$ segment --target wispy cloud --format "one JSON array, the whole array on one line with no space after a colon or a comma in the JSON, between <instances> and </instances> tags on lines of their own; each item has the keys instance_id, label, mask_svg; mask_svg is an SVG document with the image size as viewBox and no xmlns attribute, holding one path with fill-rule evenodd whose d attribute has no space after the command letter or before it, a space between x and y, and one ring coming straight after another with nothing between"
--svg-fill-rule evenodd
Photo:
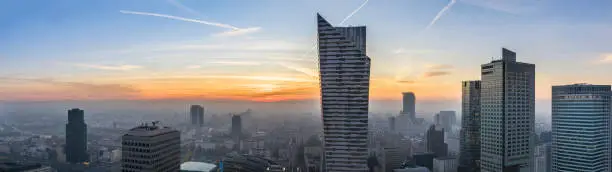
<instances>
[{"instance_id":1,"label":"wispy cloud","mask_svg":"<svg viewBox=\"0 0 612 172\"><path fill-rule=\"evenodd\" d=\"M260 65L262 64L258 62L248 61L211 61L213 62L208 62L212 64L225 65L229 65L246 66L255 66Z\"/></svg>"},{"instance_id":2,"label":"wispy cloud","mask_svg":"<svg viewBox=\"0 0 612 172\"><path fill-rule=\"evenodd\" d=\"M608 64L612 63L612 53L607 53L609 54L604 54L600 55L599 61L598 59L596 63L599 64Z\"/></svg>"},{"instance_id":3,"label":"wispy cloud","mask_svg":"<svg viewBox=\"0 0 612 172\"><path fill-rule=\"evenodd\" d=\"M74 82L62 81L46 78L27 78L5 77L0 77L0 81L4 83L16 83L21 86L33 84L42 84L45 89L43 90L37 90L29 89L22 94L29 94L27 95L17 95L21 93L6 93L8 94L16 99L27 97L46 99L67 99L65 98L74 99L107 99L122 98L120 99L132 98L139 95L140 91L130 86L117 84L98 84L82 82ZM33 95L34 92L39 92L45 95Z\"/></svg>"},{"instance_id":4,"label":"wispy cloud","mask_svg":"<svg viewBox=\"0 0 612 172\"><path fill-rule=\"evenodd\" d=\"M440 76L449 75L452 73L448 71L428 71L424 73L423 76L425 78Z\"/></svg>"},{"instance_id":5,"label":"wispy cloud","mask_svg":"<svg viewBox=\"0 0 612 172\"><path fill-rule=\"evenodd\" d=\"M188 69L198 69L202 67L199 65L190 65L185 67Z\"/></svg>"},{"instance_id":6,"label":"wispy cloud","mask_svg":"<svg viewBox=\"0 0 612 172\"><path fill-rule=\"evenodd\" d=\"M397 80L397 83L404 84L413 84L417 82L413 80L412 80Z\"/></svg>"},{"instance_id":7,"label":"wispy cloud","mask_svg":"<svg viewBox=\"0 0 612 172\"><path fill-rule=\"evenodd\" d=\"M369 0L365 0L359 7L354 10L347 16L341 21L339 25L342 25L343 24L349 19L366 5Z\"/></svg>"},{"instance_id":8,"label":"wispy cloud","mask_svg":"<svg viewBox=\"0 0 612 172\"><path fill-rule=\"evenodd\" d=\"M427 30L433 26L449 9L455 4L457 0L450 0L450 1L442 10L441 9L429 24L426 28L425 30Z\"/></svg>"},{"instance_id":9,"label":"wispy cloud","mask_svg":"<svg viewBox=\"0 0 612 172\"><path fill-rule=\"evenodd\" d=\"M104 65L86 64L71 64L78 67L96 69L102 70L121 71L127 71L132 70L144 68L142 66L132 65Z\"/></svg>"},{"instance_id":10,"label":"wispy cloud","mask_svg":"<svg viewBox=\"0 0 612 172\"><path fill-rule=\"evenodd\" d=\"M243 35L260 31L262 29L259 27L250 27L252 28L237 29L228 31L215 34L213 35L216 36L222 36L220 37L227 36L236 36Z\"/></svg>"},{"instance_id":11,"label":"wispy cloud","mask_svg":"<svg viewBox=\"0 0 612 172\"><path fill-rule=\"evenodd\" d=\"M304 74L311 77L317 78L317 71L312 69L308 68L301 67L287 63L281 63L283 62L279 63L277 63L281 66L291 70L296 71L300 73Z\"/></svg>"},{"instance_id":12,"label":"wispy cloud","mask_svg":"<svg viewBox=\"0 0 612 172\"><path fill-rule=\"evenodd\" d=\"M441 64L428 64L430 65L426 65L426 68L430 70L440 70L451 69L455 67L451 65Z\"/></svg>"}]
</instances>

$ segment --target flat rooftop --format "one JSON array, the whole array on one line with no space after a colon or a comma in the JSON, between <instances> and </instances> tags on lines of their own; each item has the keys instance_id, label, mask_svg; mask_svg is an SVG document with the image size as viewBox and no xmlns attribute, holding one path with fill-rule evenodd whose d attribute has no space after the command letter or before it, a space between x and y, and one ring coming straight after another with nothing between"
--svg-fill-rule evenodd
<instances>
[{"instance_id":1,"label":"flat rooftop","mask_svg":"<svg viewBox=\"0 0 612 172\"><path fill-rule=\"evenodd\" d=\"M173 132L179 132L169 127L157 126L154 125L150 126L146 125L142 125L137 127L136 127L129 130L124 136L133 136L148 137L160 135Z\"/></svg>"}]
</instances>

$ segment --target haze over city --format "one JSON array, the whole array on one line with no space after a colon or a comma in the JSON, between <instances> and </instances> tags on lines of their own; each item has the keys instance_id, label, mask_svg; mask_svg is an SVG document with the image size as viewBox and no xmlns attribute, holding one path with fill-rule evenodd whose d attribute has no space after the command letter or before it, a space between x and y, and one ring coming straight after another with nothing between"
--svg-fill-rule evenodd
<instances>
[{"instance_id":1,"label":"haze over city","mask_svg":"<svg viewBox=\"0 0 612 172\"><path fill-rule=\"evenodd\" d=\"M526 0L258 0L227 1L215 0L157 0L141 1L127 0L81 1L63 0L32 2L8 0L0 2L0 160L0 171L18 164L62 171L84 171L177 170L197 164L223 171L223 162L228 161L227 169L248 167L231 163L251 158L261 164L256 169L291 171L390 171L397 169L426 168L430 171L534 171L577 170L563 165L551 165L551 161L568 165L561 156L571 156L551 147L563 147L567 140L608 139L611 143L598 146L612 149L612 138L597 135L575 136L563 129L586 121L563 121L590 115L591 130L612 127L609 121L596 121L609 117L612 77L612 1ZM158 140L171 152L161 164L143 167L135 157L141 145ZM591 103L593 111L582 111L575 102ZM612 157L604 158L594 154L600 162L612 163ZM582 169L599 170L610 168L587 165Z\"/></svg>"}]
</instances>

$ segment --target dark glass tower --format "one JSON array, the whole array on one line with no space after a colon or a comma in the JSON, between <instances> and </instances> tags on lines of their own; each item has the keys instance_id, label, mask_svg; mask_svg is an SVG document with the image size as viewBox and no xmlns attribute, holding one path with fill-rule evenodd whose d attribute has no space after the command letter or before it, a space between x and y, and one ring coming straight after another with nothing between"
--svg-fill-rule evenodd
<instances>
[{"instance_id":1,"label":"dark glass tower","mask_svg":"<svg viewBox=\"0 0 612 172\"><path fill-rule=\"evenodd\" d=\"M204 120L203 121L204 115L204 109L202 106L198 105L191 105L190 110L191 122L193 126L203 126Z\"/></svg>"},{"instance_id":2,"label":"dark glass tower","mask_svg":"<svg viewBox=\"0 0 612 172\"><path fill-rule=\"evenodd\" d=\"M66 125L66 161L72 163L80 163L88 161L87 152L86 153L87 147L87 126L84 121L84 111L80 109L72 109L68 111L68 122Z\"/></svg>"},{"instance_id":3,"label":"dark glass tower","mask_svg":"<svg viewBox=\"0 0 612 172\"><path fill-rule=\"evenodd\" d=\"M435 155L435 157L446 157L448 154L448 146L444 141L444 129L436 127L435 125L431 125L429 129L426 134L427 144L427 151L429 152L433 152Z\"/></svg>"},{"instance_id":4,"label":"dark glass tower","mask_svg":"<svg viewBox=\"0 0 612 172\"><path fill-rule=\"evenodd\" d=\"M463 81L462 86L462 109L460 137L460 149L459 168L459 172L475 172L479 171L480 151L480 95L481 81Z\"/></svg>"}]
</instances>

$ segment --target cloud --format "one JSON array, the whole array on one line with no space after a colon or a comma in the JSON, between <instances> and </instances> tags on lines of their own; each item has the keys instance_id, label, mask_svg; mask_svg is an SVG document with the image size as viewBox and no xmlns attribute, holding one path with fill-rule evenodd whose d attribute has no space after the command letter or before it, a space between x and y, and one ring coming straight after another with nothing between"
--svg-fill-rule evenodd
<instances>
[{"instance_id":1,"label":"cloud","mask_svg":"<svg viewBox=\"0 0 612 172\"><path fill-rule=\"evenodd\" d=\"M433 26L446 12L447 11L455 4L457 0L450 0L450 2L441 10L440 10L430 23L426 28L425 30L427 30Z\"/></svg>"},{"instance_id":2,"label":"cloud","mask_svg":"<svg viewBox=\"0 0 612 172\"><path fill-rule=\"evenodd\" d=\"M404 84L413 84L417 82L413 80L412 80L397 80L397 83Z\"/></svg>"},{"instance_id":3,"label":"cloud","mask_svg":"<svg viewBox=\"0 0 612 172\"><path fill-rule=\"evenodd\" d=\"M277 63L281 66L291 70L296 71L300 73L304 74L311 77L317 78L319 77L317 73L319 72L313 69L296 66L288 63L284 63L280 62L282 63Z\"/></svg>"},{"instance_id":4,"label":"cloud","mask_svg":"<svg viewBox=\"0 0 612 172\"><path fill-rule=\"evenodd\" d=\"M610 54L603 54L601 55L599 61L598 59L597 64L608 64L612 63L612 53L608 53Z\"/></svg>"},{"instance_id":5,"label":"cloud","mask_svg":"<svg viewBox=\"0 0 612 172\"><path fill-rule=\"evenodd\" d=\"M424 79L425 78L432 77L440 76L449 75L452 73L448 71L428 71L423 74Z\"/></svg>"},{"instance_id":6,"label":"cloud","mask_svg":"<svg viewBox=\"0 0 612 172\"><path fill-rule=\"evenodd\" d=\"M260 65L262 64L258 62L246 61L214 61L212 62L208 62L212 64L226 65L230 65L245 66L255 66Z\"/></svg>"},{"instance_id":7,"label":"cloud","mask_svg":"<svg viewBox=\"0 0 612 172\"><path fill-rule=\"evenodd\" d=\"M342 25L343 24L355 14L362 8L366 5L369 0L365 0L359 7L354 10L347 16L341 21L339 25Z\"/></svg>"},{"instance_id":8,"label":"cloud","mask_svg":"<svg viewBox=\"0 0 612 172\"><path fill-rule=\"evenodd\" d=\"M71 64L78 67L87 68L97 69L102 70L121 71L126 71L138 69L144 68L142 66L132 65L114 65L116 66L108 65L103 65L85 64Z\"/></svg>"},{"instance_id":9,"label":"cloud","mask_svg":"<svg viewBox=\"0 0 612 172\"><path fill-rule=\"evenodd\" d=\"M185 68L190 69L198 69L202 67L199 65L190 65Z\"/></svg>"},{"instance_id":10,"label":"cloud","mask_svg":"<svg viewBox=\"0 0 612 172\"><path fill-rule=\"evenodd\" d=\"M430 70L440 70L451 69L455 67L451 65L439 64L436 64L432 65L426 65L426 68Z\"/></svg>"},{"instance_id":11,"label":"cloud","mask_svg":"<svg viewBox=\"0 0 612 172\"><path fill-rule=\"evenodd\" d=\"M24 97L48 99L63 99L67 98L72 99L112 99L119 98L121 99L132 98L139 95L140 90L134 88L126 85L114 84L97 84L81 82L68 82L45 78L27 78L5 77L0 77L0 81L8 86L12 83L19 86L9 90L11 91L6 93L11 95L14 99L19 99L20 97ZM41 87L29 87L33 84L37 84ZM25 91L21 88L27 87Z\"/></svg>"},{"instance_id":12,"label":"cloud","mask_svg":"<svg viewBox=\"0 0 612 172\"><path fill-rule=\"evenodd\" d=\"M483 8L490 9L501 12L505 13L514 14L519 14L528 13L532 12L536 10L538 6L543 5L548 2L544 1L524 0L461 0L461 2L467 4Z\"/></svg>"},{"instance_id":13,"label":"cloud","mask_svg":"<svg viewBox=\"0 0 612 172\"><path fill-rule=\"evenodd\" d=\"M232 36L236 36L243 35L260 31L262 29L259 27L250 27L252 28L237 29L228 31L215 34L213 35L216 36L223 37Z\"/></svg>"}]
</instances>

